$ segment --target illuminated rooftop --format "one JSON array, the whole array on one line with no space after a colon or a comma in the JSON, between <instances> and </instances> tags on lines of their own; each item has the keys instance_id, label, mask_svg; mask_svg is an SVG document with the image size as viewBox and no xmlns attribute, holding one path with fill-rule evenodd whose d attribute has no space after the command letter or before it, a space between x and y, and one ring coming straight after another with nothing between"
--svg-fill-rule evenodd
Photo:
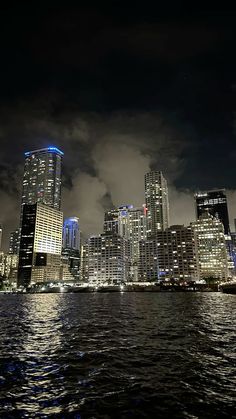
<instances>
[{"instance_id":1,"label":"illuminated rooftop","mask_svg":"<svg viewBox=\"0 0 236 419\"><path fill-rule=\"evenodd\" d=\"M64 154L61 150L54 146L48 146L50 147L35 150L27 152L24 153L24 154L26 157L31 156L31 155L40 153L47 152L58 154L61 156L65 155Z\"/></svg>"}]
</instances>

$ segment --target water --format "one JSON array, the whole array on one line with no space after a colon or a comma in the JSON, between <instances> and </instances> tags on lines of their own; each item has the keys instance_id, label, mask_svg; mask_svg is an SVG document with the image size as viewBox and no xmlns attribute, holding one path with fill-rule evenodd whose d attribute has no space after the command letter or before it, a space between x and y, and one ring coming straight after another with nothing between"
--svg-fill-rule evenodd
<instances>
[{"instance_id":1,"label":"water","mask_svg":"<svg viewBox=\"0 0 236 419\"><path fill-rule=\"evenodd\" d=\"M179 418L218 418L235 417L236 362L235 353L236 334L235 321L236 296L217 293L95 293L89 294L4 295L0 295L0 418Z\"/></svg>"}]
</instances>

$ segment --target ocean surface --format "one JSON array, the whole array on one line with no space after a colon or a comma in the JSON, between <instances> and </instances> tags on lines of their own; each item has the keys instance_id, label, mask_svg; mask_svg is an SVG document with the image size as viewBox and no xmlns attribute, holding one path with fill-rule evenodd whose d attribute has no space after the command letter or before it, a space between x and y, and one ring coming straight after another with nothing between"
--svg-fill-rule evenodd
<instances>
[{"instance_id":1,"label":"ocean surface","mask_svg":"<svg viewBox=\"0 0 236 419\"><path fill-rule=\"evenodd\" d=\"M114 293L22 295L0 295L0 418L181 418L236 418L236 296L217 293Z\"/></svg>"}]
</instances>

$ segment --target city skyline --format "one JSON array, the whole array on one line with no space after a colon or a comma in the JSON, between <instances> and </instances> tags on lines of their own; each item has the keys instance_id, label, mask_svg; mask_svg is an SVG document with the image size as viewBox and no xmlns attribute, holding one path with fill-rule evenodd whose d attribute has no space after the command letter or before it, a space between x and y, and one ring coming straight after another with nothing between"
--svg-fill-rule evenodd
<instances>
[{"instance_id":1,"label":"city skyline","mask_svg":"<svg viewBox=\"0 0 236 419\"><path fill-rule=\"evenodd\" d=\"M197 2L196 4L148 2L114 0L107 2L6 2L0 5L0 325L1 390L0 418L16 417L75 418L218 418L235 417L235 374L236 216L236 63L235 46L236 42L235 7Z\"/></svg>"},{"instance_id":2,"label":"city skyline","mask_svg":"<svg viewBox=\"0 0 236 419\"><path fill-rule=\"evenodd\" d=\"M188 204L192 209L185 221L184 219L183 221L182 214L178 214L173 217L173 215L176 211L175 202L171 195L172 187L167 181L168 186L167 188L168 192L167 195L170 195L170 199L167 198L168 213L172 215L165 226L165 228L169 225L184 225L186 226L197 219L196 195L207 194L213 192L225 191L225 188L214 188L210 190L198 190L188 194ZM86 229L83 229L83 216L80 225L83 238L86 239L93 235L99 234L103 233L104 215L107 211L112 211L122 207L121 202L116 206L112 204L109 208L106 202L106 207L102 207L101 217L96 229L88 234L85 233ZM16 217L14 225L9 225L5 230L3 222L2 225L2 250L8 251L9 247L10 238L15 226L18 230L20 223L19 211ZM78 210L72 214L67 211L63 211L65 205L64 204L63 196L68 194L68 190L64 187L59 194L60 196L58 203L56 203L56 208L60 208L62 200L62 208L64 219L71 217L77 217L81 218ZM53 145L51 145L45 148L35 150L36 152L43 153L48 152L55 156L58 154L59 158L63 157L63 161L66 157L61 150ZM144 173L143 186L143 200L139 202L136 206L129 200L128 206L135 207L141 207L145 201L145 180L148 174L160 173L156 170ZM231 231L235 231L235 226L234 222L235 216L230 204L230 199L227 198ZM179 206L184 205L185 199L185 192L180 192L177 202ZM33 152L25 151L23 154L27 162ZM21 192L24 200L25 189L24 185L26 181L24 176L22 174L23 186ZM59 190L61 187L61 183L59 180ZM61 165L60 167L60 177L61 175ZM25 203L29 202L26 198ZM9 235L8 237L6 234L6 230ZM231 206L234 207L234 201ZM25 165L25 172L27 169ZM63 168L62 170L62 176L63 174ZM180 202L182 198L183 202ZM45 179L47 180L47 175Z\"/></svg>"}]
</instances>

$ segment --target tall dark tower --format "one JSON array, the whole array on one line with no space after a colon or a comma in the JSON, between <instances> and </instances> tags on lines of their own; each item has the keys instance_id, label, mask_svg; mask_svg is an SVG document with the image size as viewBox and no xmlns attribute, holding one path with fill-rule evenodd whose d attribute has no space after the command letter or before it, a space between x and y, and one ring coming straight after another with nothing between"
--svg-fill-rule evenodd
<instances>
[{"instance_id":1,"label":"tall dark tower","mask_svg":"<svg viewBox=\"0 0 236 419\"><path fill-rule=\"evenodd\" d=\"M211 215L219 219L223 223L224 227L224 233L228 235L230 231L229 220L227 201L226 192L225 194L225 189L212 190L203 192L199 192L195 194L196 212L197 218L199 219L201 215L207 212Z\"/></svg>"}]
</instances>

